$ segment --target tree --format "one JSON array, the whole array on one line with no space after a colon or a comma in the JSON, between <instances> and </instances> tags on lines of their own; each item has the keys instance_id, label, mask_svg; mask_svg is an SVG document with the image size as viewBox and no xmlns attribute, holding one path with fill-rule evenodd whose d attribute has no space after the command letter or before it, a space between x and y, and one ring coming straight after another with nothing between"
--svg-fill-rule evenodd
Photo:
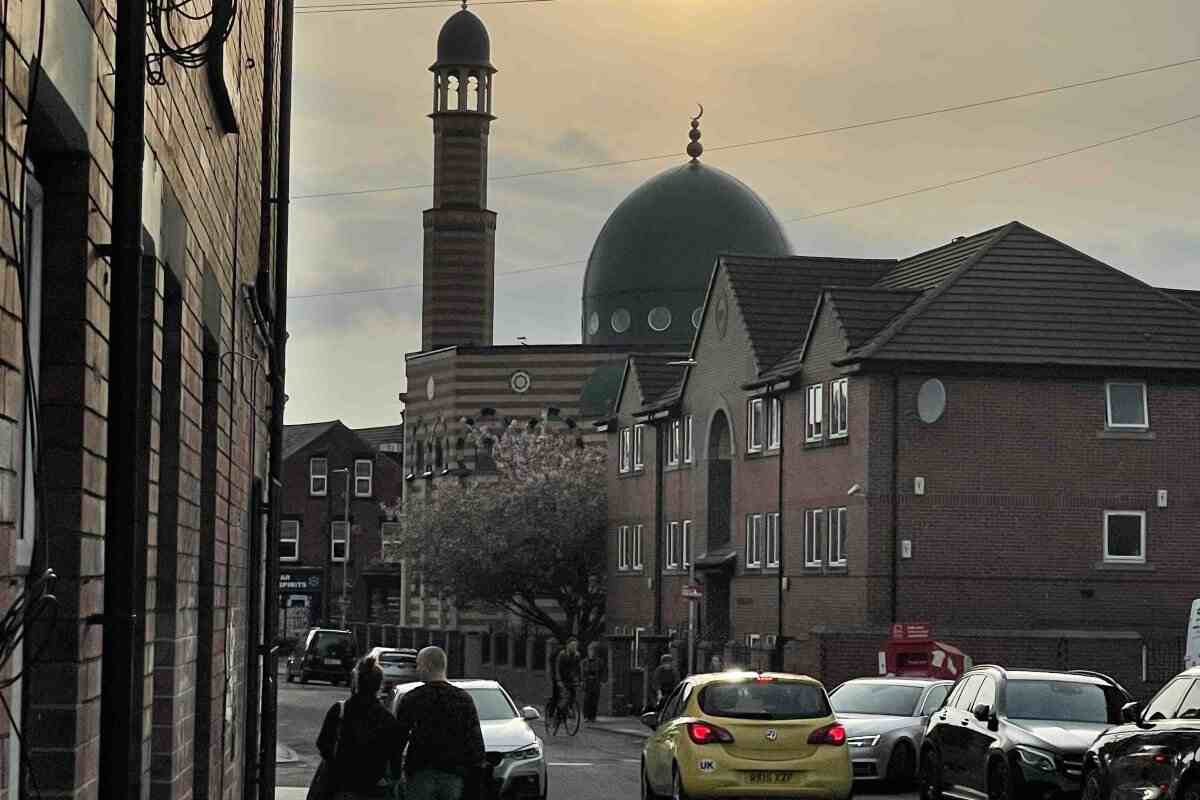
<instances>
[{"instance_id":1,"label":"tree","mask_svg":"<svg viewBox=\"0 0 1200 800\"><path fill-rule=\"evenodd\" d=\"M427 585L463 604L480 604L506 610L523 620L543 628L562 641L573 635L585 643L597 638L603 628L606 590L605 530L607 525L606 456L603 448L586 446L573 428L534 421L527 426L470 426L468 435L480 454L490 453L495 473L439 480L423 498L408 503L401 513L405 529L388 556L412 560ZM539 602L550 600L558 606L561 618Z\"/></svg>"}]
</instances>

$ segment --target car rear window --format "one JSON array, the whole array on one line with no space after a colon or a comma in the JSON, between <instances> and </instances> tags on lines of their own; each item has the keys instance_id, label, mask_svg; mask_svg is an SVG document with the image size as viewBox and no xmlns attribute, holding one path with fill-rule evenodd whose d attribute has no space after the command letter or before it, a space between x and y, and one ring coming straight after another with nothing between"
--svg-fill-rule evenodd
<instances>
[{"instance_id":1,"label":"car rear window","mask_svg":"<svg viewBox=\"0 0 1200 800\"><path fill-rule=\"evenodd\" d=\"M476 706L480 721L513 719L518 716L516 710L500 690L494 689L481 689L467 689Z\"/></svg>"},{"instance_id":2,"label":"car rear window","mask_svg":"<svg viewBox=\"0 0 1200 800\"><path fill-rule=\"evenodd\" d=\"M353 639L349 634L329 632L322 632L317 634L314 649L319 657L346 657L355 655L355 644Z\"/></svg>"},{"instance_id":3,"label":"car rear window","mask_svg":"<svg viewBox=\"0 0 1200 800\"><path fill-rule=\"evenodd\" d=\"M854 713L899 716L915 716L915 707L925 687L891 683L862 681L844 684L835 690L829 698L834 710L841 713Z\"/></svg>"},{"instance_id":4,"label":"car rear window","mask_svg":"<svg viewBox=\"0 0 1200 800\"><path fill-rule=\"evenodd\" d=\"M1006 713L1009 718L1054 721L1064 721L1102 724L1116 722L1111 718L1111 706L1103 686L1071 681L1011 679L1007 682L1006 699Z\"/></svg>"},{"instance_id":5,"label":"car rear window","mask_svg":"<svg viewBox=\"0 0 1200 800\"><path fill-rule=\"evenodd\" d=\"M730 718L777 720L819 718L831 715L831 711L824 692L820 687L807 683L791 681L751 679L707 684L701 689L698 700L701 710L708 715Z\"/></svg>"},{"instance_id":6,"label":"car rear window","mask_svg":"<svg viewBox=\"0 0 1200 800\"><path fill-rule=\"evenodd\" d=\"M378 659L381 664L404 665L415 665L415 657L407 654L396 652L387 652L380 654Z\"/></svg>"}]
</instances>

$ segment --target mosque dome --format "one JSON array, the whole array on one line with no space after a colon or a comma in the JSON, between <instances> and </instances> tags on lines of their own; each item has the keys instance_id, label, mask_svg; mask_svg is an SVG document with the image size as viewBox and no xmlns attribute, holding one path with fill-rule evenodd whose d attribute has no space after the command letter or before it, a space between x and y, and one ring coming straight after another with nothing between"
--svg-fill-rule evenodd
<instances>
[{"instance_id":1,"label":"mosque dome","mask_svg":"<svg viewBox=\"0 0 1200 800\"><path fill-rule=\"evenodd\" d=\"M778 256L791 254L790 246L781 225L765 202L750 188L730 174L700 162L699 131L693 123L690 162L667 170L645 182L616 207L600 232L590 254L583 287L583 343L588 344L690 344L699 320L700 309L717 256L726 253Z\"/></svg>"},{"instance_id":2,"label":"mosque dome","mask_svg":"<svg viewBox=\"0 0 1200 800\"><path fill-rule=\"evenodd\" d=\"M437 61L432 67L451 66L482 67L491 69L490 56L490 38L486 28L480 19L464 7L448 19L439 33L437 45Z\"/></svg>"}]
</instances>

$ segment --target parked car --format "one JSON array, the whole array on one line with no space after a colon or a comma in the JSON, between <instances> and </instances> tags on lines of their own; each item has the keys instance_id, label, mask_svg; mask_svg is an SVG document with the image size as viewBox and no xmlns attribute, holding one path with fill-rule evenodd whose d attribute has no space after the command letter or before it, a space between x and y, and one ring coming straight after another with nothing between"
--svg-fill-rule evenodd
<instances>
[{"instance_id":1,"label":"parked car","mask_svg":"<svg viewBox=\"0 0 1200 800\"><path fill-rule=\"evenodd\" d=\"M830 693L830 701L837 718L845 728L855 780L872 781L883 780L896 788L907 788L915 779L919 756L926 726L932 713L941 708L954 682L929 678L881 677L854 679L840 685Z\"/></svg>"},{"instance_id":2,"label":"parked car","mask_svg":"<svg viewBox=\"0 0 1200 800\"><path fill-rule=\"evenodd\" d=\"M1122 710L1125 724L1108 730L1089 749L1084 762L1084 800L1103 800L1119 798L1143 800L1200 800L1200 666L1185 671L1167 683L1143 709L1140 704L1130 703Z\"/></svg>"},{"instance_id":3,"label":"parked car","mask_svg":"<svg viewBox=\"0 0 1200 800\"><path fill-rule=\"evenodd\" d=\"M341 683L350 684L352 671L357 658L357 645L351 632L346 630L315 628L309 630L288 658L286 676L288 683L298 679L300 683L306 683L311 679L325 680L334 684Z\"/></svg>"},{"instance_id":4,"label":"parked car","mask_svg":"<svg viewBox=\"0 0 1200 800\"><path fill-rule=\"evenodd\" d=\"M1098 673L1008 670L995 666L981 666L967 672L956 684L944 706L931 717L921 755L920 780L922 800L934 800L941 797L1006 799L1077 797L1081 790L1083 755L1100 734L1120 721L1121 708L1132 699L1117 682Z\"/></svg>"},{"instance_id":5,"label":"parked car","mask_svg":"<svg viewBox=\"0 0 1200 800\"><path fill-rule=\"evenodd\" d=\"M507 800L545 800L548 791L547 768L541 740L528 723L540 719L540 713L533 707L518 708L509 693L496 680L454 679L449 682L463 689L472 697L478 713L495 796ZM424 684L419 681L397 685L392 695L391 710L394 715L404 694Z\"/></svg>"},{"instance_id":6,"label":"parked car","mask_svg":"<svg viewBox=\"0 0 1200 800\"><path fill-rule=\"evenodd\" d=\"M747 798L798 796L843 800L851 795L853 781L844 728L835 717L823 685L810 677L790 674L728 671L690 676L681 682L663 704L661 711L642 714L642 723L654 731L644 744L641 770L642 798L734 797Z\"/></svg>"},{"instance_id":7,"label":"parked car","mask_svg":"<svg viewBox=\"0 0 1200 800\"><path fill-rule=\"evenodd\" d=\"M390 698L395 687L400 684L413 682L419 680L416 665L418 651L410 648L398 648L374 647L367 653L368 657L374 657L383 672L383 682L381 688L381 694Z\"/></svg>"}]
</instances>

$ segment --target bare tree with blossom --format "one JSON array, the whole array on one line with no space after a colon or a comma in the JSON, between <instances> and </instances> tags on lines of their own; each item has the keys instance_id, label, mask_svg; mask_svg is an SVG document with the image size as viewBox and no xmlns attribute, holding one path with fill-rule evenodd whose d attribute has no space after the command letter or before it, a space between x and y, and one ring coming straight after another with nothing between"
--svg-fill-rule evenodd
<instances>
[{"instance_id":1,"label":"bare tree with blossom","mask_svg":"<svg viewBox=\"0 0 1200 800\"><path fill-rule=\"evenodd\" d=\"M606 591L605 538L607 507L604 449L584 445L577 431L565 425L535 422L528 425L471 425L468 435L479 452L491 454L495 474L440 479L423 498L408 503L401 512L404 533L390 548L389 559L406 558L415 564L426 584L461 604L479 604L506 610L524 621L542 627L561 641L573 635L586 643L598 637L603 627ZM558 614L546 604L556 604Z\"/></svg>"}]
</instances>

